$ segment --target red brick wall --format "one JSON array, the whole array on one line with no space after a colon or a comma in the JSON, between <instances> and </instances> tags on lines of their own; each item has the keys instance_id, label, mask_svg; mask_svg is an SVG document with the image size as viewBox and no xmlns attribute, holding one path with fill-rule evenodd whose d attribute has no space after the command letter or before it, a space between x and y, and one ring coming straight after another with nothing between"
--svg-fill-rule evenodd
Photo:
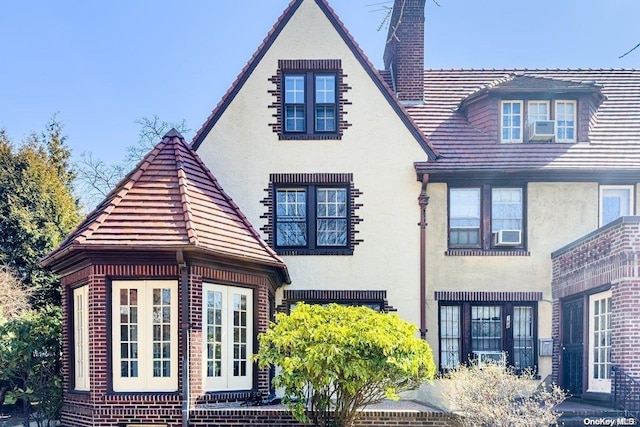
<instances>
[{"instance_id":1,"label":"red brick wall","mask_svg":"<svg viewBox=\"0 0 640 427\"><path fill-rule=\"evenodd\" d=\"M94 265L63 277L63 347L64 404L62 411L62 424L66 426L115 426L121 423L166 423L172 426L181 425L182 413L182 376L178 376L178 391L174 393L114 393L109 390L110 376L110 355L107 344L111 333L111 327L109 323L108 284L111 278L124 279L142 279L159 278L181 280L180 268L175 264L165 265L155 260L158 265L130 265L122 264ZM237 400L243 400L268 393L268 373L265 369L257 374L258 381L256 390L248 392L203 393L202 387L202 281L210 281L215 283L249 287L255 289L257 333L265 331L268 325L269 313L269 295L276 293L268 271L243 272L238 267L216 268L206 265L195 265L190 267L189 282L189 300L191 309L189 315L189 377L191 408L198 403ZM89 313L89 358L90 392L74 392L70 357L73 350L71 339L72 325L70 297L74 288L81 285L89 285L88 307ZM182 351L179 345L178 362L182 363ZM183 323L182 313L179 309L179 326ZM177 300L181 301L182 291L180 286ZM178 338L182 342L182 330Z\"/></svg>"},{"instance_id":2,"label":"red brick wall","mask_svg":"<svg viewBox=\"0 0 640 427\"><path fill-rule=\"evenodd\" d=\"M266 407L250 407L241 409L217 409L213 410L199 409L191 412L190 426L203 426L212 427L235 426L301 426L305 425L298 422L285 410ZM403 411L366 411L361 413L354 425L358 427L371 426L387 426L410 427L437 426L446 427L460 426L457 422L444 413L438 413Z\"/></svg>"},{"instance_id":3,"label":"red brick wall","mask_svg":"<svg viewBox=\"0 0 640 427\"><path fill-rule=\"evenodd\" d=\"M424 34L425 12L425 0L396 0L394 4L384 56L385 69L392 71L392 77L398 98L402 101L424 101Z\"/></svg>"},{"instance_id":4,"label":"red brick wall","mask_svg":"<svg viewBox=\"0 0 640 427\"><path fill-rule=\"evenodd\" d=\"M553 335L555 346L553 365L554 378L558 378L560 363L559 357L560 323L560 300L567 297L597 292L607 286L611 286L612 296L612 363L619 366L634 377L640 380L640 217L623 217L552 254L553 272L552 286L553 304Z\"/></svg>"}]
</instances>

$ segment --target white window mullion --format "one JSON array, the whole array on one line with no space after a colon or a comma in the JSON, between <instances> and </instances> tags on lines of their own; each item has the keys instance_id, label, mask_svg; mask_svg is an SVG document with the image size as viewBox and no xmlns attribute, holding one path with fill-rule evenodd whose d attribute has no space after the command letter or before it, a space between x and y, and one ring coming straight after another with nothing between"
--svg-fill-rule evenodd
<instances>
[{"instance_id":1,"label":"white window mullion","mask_svg":"<svg viewBox=\"0 0 640 427\"><path fill-rule=\"evenodd\" d=\"M523 101L501 101L501 143L519 143L523 142L522 127Z\"/></svg>"},{"instance_id":2,"label":"white window mullion","mask_svg":"<svg viewBox=\"0 0 640 427\"><path fill-rule=\"evenodd\" d=\"M87 391L90 389L89 369L89 339L88 326L89 322L88 309L88 286L86 285L73 290L74 314L74 382L76 390Z\"/></svg>"},{"instance_id":3,"label":"white window mullion","mask_svg":"<svg viewBox=\"0 0 640 427\"><path fill-rule=\"evenodd\" d=\"M588 358L589 362L588 369L588 392L611 393L611 378L610 374L611 366L611 299L612 295L611 291L607 291L589 296L589 329L588 350L589 354Z\"/></svg>"},{"instance_id":4,"label":"white window mullion","mask_svg":"<svg viewBox=\"0 0 640 427\"><path fill-rule=\"evenodd\" d=\"M203 286L203 334L205 338L203 345L203 382L206 391L243 390L251 389L253 385L253 365L250 358L253 353L253 290L243 288L206 283Z\"/></svg>"},{"instance_id":5,"label":"white window mullion","mask_svg":"<svg viewBox=\"0 0 640 427\"><path fill-rule=\"evenodd\" d=\"M177 281L164 281L138 280L136 281L113 281L112 286L112 355L113 387L114 391L177 391L178 368L177 359L178 340Z\"/></svg>"}]
</instances>

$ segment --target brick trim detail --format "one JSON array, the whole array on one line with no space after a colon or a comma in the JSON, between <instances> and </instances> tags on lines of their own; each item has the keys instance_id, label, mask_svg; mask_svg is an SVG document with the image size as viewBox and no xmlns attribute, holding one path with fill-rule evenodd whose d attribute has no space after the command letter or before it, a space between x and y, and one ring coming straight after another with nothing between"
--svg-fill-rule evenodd
<instances>
[{"instance_id":1,"label":"brick trim detail","mask_svg":"<svg viewBox=\"0 0 640 427\"><path fill-rule=\"evenodd\" d=\"M300 59L296 60L278 60L278 72L268 80L275 85L275 89L268 91L274 98L274 102L267 107L275 110L274 116L275 122L269 124L274 133L278 134L280 140L341 140L345 129L352 125L345 119L345 106L352 104L344 95L352 88L344 82L347 75L342 71L341 59L321 59L309 60ZM335 133L325 134L321 133L313 134L292 134L283 132L283 96L282 77L285 72L297 72L319 71L330 71L336 73L337 97L337 128Z\"/></svg>"},{"instance_id":2,"label":"brick trim detail","mask_svg":"<svg viewBox=\"0 0 640 427\"><path fill-rule=\"evenodd\" d=\"M542 292L536 292L532 291L528 292L520 292L516 291L512 292L505 291L499 292L482 292L460 291L434 291L434 297L436 301L477 301L481 302L490 301L541 301L543 297Z\"/></svg>"},{"instance_id":3,"label":"brick trim detail","mask_svg":"<svg viewBox=\"0 0 640 427\"><path fill-rule=\"evenodd\" d=\"M494 250L472 249L450 249L445 251L445 256L530 256L530 252L522 249L504 250Z\"/></svg>"},{"instance_id":4,"label":"brick trim detail","mask_svg":"<svg viewBox=\"0 0 640 427\"><path fill-rule=\"evenodd\" d=\"M273 248L275 248L275 230L274 199L275 187L279 184L298 184L305 185L318 184L322 185L329 184L345 184L349 185L349 237L350 245L346 254L344 250L329 251L325 250L319 252L307 249L285 250L277 250L279 255L351 255L356 245L360 244L364 240L355 238L358 232L357 225L364 220L355 213L363 205L355 202L363 193L353 185L353 173L276 173L270 174L268 187L264 191L268 194L261 202L266 208L266 213L260 217L268 221L260 230L267 236L266 241Z\"/></svg>"},{"instance_id":5,"label":"brick trim detail","mask_svg":"<svg viewBox=\"0 0 640 427\"><path fill-rule=\"evenodd\" d=\"M301 301L311 301L315 302L319 301L354 302L381 302L383 312L394 312L398 310L390 305L387 300L387 292L384 290L284 290L282 302L276 309L279 312L287 312L290 303Z\"/></svg>"}]
</instances>

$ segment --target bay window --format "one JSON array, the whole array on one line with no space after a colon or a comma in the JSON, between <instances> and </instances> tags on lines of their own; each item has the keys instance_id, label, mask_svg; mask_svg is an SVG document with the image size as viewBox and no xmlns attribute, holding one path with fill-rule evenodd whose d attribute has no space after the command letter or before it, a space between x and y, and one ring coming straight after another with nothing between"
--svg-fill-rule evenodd
<instances>
[{"instance_id":1,"label":"bay window","mask_svg":"<svg viewBox=\"0 0 640 427\"><path fill-rule=\"evenodd\" d=\"M206 391L247 390L253 387L253 365L251 358L253 351L253 293L251 289L208 283L203 283L203 367L204 387Z\"/></svg>"},{"instance_id":2,"label":"bay window","mask_svg":"<svg viewBox=\"0 0 640 427\"><path fill-rule=\"evenodd\" d=\"M178 384L178 371L177 348L178 342L177 281L171 280L112 281L112 357L113 391L176 391Z\"/></svg>"}]
</instances>

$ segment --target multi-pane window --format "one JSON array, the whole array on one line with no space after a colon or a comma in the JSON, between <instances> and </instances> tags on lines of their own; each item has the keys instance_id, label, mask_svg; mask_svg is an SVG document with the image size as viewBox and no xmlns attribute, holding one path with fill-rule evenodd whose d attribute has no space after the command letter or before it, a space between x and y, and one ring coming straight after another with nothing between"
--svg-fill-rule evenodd
<instances>
[{"instance_id":1,"label":"multi-pane window","mask_svg":"<svg viewBox=\"0 0 640 427\"><path fill-rule=\"evenodd\" d=\"M451 188L450 193L449 241L449 245L453 247L480 246L481 200L481 192L480 188Z\"/></svg>"},{"instance_id":2,"label":"multi-pane window","mask_svg":"<svg viewBox=\"0 0 640 427\"><path fill-rule=\"evenodd\" d=\"M623 186L600 186L600 226L605 225L622 216L631 215L633 214L634 192L634 186L630 185Z\"/></svg>"},{"instance_id":3,"label":"multi-pane window","mask_svg":"<svg viewBox=\"0 0 640 427\"><path fill-rule=\"evenodd\" d=\"M138 281L113 281L112 286L112 303L113 387L114 391L177 391L177 321L177 281L167 281L136 280Z\"/></svg>"},{"instance_id":4,"label":"multi-pane window","mask_svg":"<svg viewBox=\"0 0 640 427\"><path fill-rule=\"evenodd\" d=\"M336 73L318 72L309 71L302 73L284 73L284 103L283 107L284 123L284 133L292 133L310 134L321 133L337 133L337 98Z\"/></svg>"},{"instance_id":5,"label":"multi-pane window","mask_svg":"<svg viewBox=\"0 0 640 427\"><path fill-rule=\"evenodd\" d=\"M335 74L315 74L315 128L316 132L336 132L336 78Z\"/></svg>"},{"instance_id":6,"label":"multi-pane window","mask_svg":"<svg viewBox=\"0 0 640 427\"><path fill-rule=\"evenodd\" d=\"M348 233L349 229L349 211L348 188L344 186L328 186L306 185L299 187L280 187L275 190L275 242L277 248L304 248L314 250L320 250L328 248L347 248L349 243Z\"/></svg>"},{"instance_id":7,"label":"multi-pane window","mask_svg":"<svg viewBox=\"0 0 640 427\"><path fill-rule=\"evenodd\" d=\"M492 188L492 196L491 223L492 233L496 233L502 230L522 230L522 211L523 205L522 192L522 188Z\"/></svg>"},{"instance_id":8,"label":"multi-pane window","mask_svg":"<svg viewBox=\"0 0 640 427\"><path fill-rule=\"evenodd\" d=\"M549 101L529 101L527 104L528 112L527 116L529 124L539 121L544 121L549 120Z\"/></svg>"},{"instance_id":9,"label":"multi-pane window","mask_svg":"<svg viewBox=\"0 0 640 427\"><path fill-rule=\"evenodd\" d=\"M513 366L517 369L524 369L528 367L534 366L534 358L533 313L533 307L529 306L517 306L513 308L513 319L512 323L513 331Z\"/></svg>"},{"instance_id":10,"label":"multi-pane window","mask_svg":"<svg viewBox=\"0 0 640 427\"><path fill-rule=\"evenodd\" d=\"M456 368L460 362L460 342L461 338L460 311L460 306L453 305L451 306L440 306L440 364L442 368Z\"/></svg>"},{"instance_id":11,"label":"multi-pane window","mask_svg":"<svg viewBox=\"0 0 640 427\"><path fill-rule=\"evenodd\" d=\"M589 384L588 391L609 393L611 390L611 297L611 291L607 291L589 297L590 307L589 336Z\"/></svg>"},{"instance_id":12,"label":"multi-pane window","mask_svg":"<svg viewBox=\"0 0 640 427\"><path fill-rule=\"evenodd\" d=\"M303 247L307 246L307 188L284 188L276 190L276 212L277 220L276 245L282 247L286 246L291 247Z\"/></svg>"},{"instance_id":13,"label":"multi-pane window","mask_svg":"<svg viewBox=\"0 0 640 427\"><path fill-rule=\"evenodd\" d=\"M556 142L576 142L576 101L559 101L561 100L555 102Z\"/></svg>"},{"instance_id":14,"label":"multi-pane window","mask_svg":"<svg viewBox=\"0 0 640 427\"><path fill-rule=\"evenodd\" d=\"M523 101L501 101L501 142L506 143L511 143L522 142L522 117Z\"/></svg>"},{"instance_id":15,"label":"multi-pane window","mask_svg":"<svg viewBox=\"0 0 640 427\"><path fill-rule=\"evenodd\" d=\"M74 332L73 336L74 340L74 381L75 389L86 391L90 388L89 374L88 321L88 287L86 285L73 290L73 322Z\"/></svg>"},{"instance_id":16,"label":"multi-pane window","mask_svg":"<svg viewBox=\"0 0 640 427\"><path fill-rule=\"evenodd\" d=\"M251 389L253 382L253 366L250 359L253 351L253 292L249 289L207 283L203 283L203 374L206 391L241 390Z\"/></svg>"},{"instance_id":17,"label":"multi-pane window","mask_svg":"<svg viewBox=\"0 0 640 427\"><path fill-rule=\"evenodd\" d=\"M471 306L471 346L472 352L487 351L501 351L502 345L502 318L500 306Z\"/></svg>"},{"instance_id":18,"label":"multi-pane window","mask_svg":"<svg viewBox=\"0 0 640 427\"><path fill-rule=\"evenodd\" d=\"M285 102L284 106L285 126L286 131L291 132L304 132L306 128L305 114L305 74L292 74L285 76L284 81Z\"/></svg>"},{"instance_id":19,"label":"multi-pane window","mask_svg":"<svg viewBox=\"0 0 640 427\"><path fill-rule=\"evenodd\" d=\"M481 248L486 250L499 247L522 247L524 231L524 189L520 187L493 187L489 185L478 187L449 188L449 248Z\"/></svg>"},{"instance_id":20,"label":"multi-pane window","mask_svg":"<svg viewBox=\"0 0 640 427\"><path fill-rule=\"evenodd\" d=\"M471 359L484 358L495 360L505 360L507 364L517 369L532 369L536 367L535 350L535 304L527 302L499 302L491 303L469 302L447 302L440 304L439 334L440 360L441 369L455 368L458 364L467 362Z\"/></svg>"}]
</instances>

